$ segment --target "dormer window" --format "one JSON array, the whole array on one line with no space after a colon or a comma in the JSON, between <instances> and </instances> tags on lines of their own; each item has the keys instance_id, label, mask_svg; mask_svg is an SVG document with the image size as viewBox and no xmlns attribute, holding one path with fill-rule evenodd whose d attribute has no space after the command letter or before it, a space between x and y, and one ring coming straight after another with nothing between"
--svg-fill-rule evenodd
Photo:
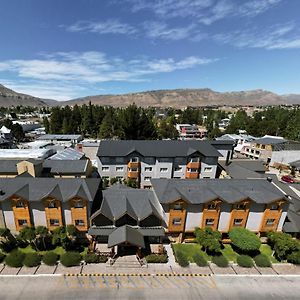
<instances>
[{"instance_id":1,"label":"dormer window","mask_svg":"<svg viewBox=\"0 0 300 300\"><path fill-rule=\"evenodd\" d=\"M83 208L83 204L82 201L77 201L79 202L75 202L74 205L75 208Z\"/></svg>"},{"instance_id":2,"label":"dormer window","mask_svg":"<svg viewBox=\"0 0 300 300\"><path fill-rule=\"evenodd\" d=\"M273 204L270 206L270 210L278 210L279 208L278 204Z\"/></svg>"},{"instance_id":3,"label":"dormer window","mask_svg":"<svg viewBox=\"0 0 300 300\"><path fill-rule=\"evenodd\" d=\"M56 206L55 202L49 202L48 204L48 208L52 209L50 208L56 208Z\"/></svg>"},{"instance_id":4,"label":"dormer window","mask_svg":"<svg viewBox=\"0 0 300 300\"><path fill-rule=\"evenodd\" d=\"M16 207L17 208L25 208L25 203L23 201L19 200L18 202L17 200Z\"/></svg>"},{"instance_id":5,"label":"dormer window","mask_svg":"<svg viewBox=\"0 0 300 300\"><path fill-rule=\"evenodd\" d=\"M176 203L175 205L174 203L173 209L176 210L182 210L183 208L182 203Z\"/></svg>"},{"instance_id":6,"label":"dormer window","mask_svg":"<svg viewBox=\"0 0 300 300\"><path fill-rule=\"evenodd\" d=\"M211 203L207 205L207 209L210 210L216 210L217 206L215 203Z\"/></svg>"},{"instance_id":7,"label":"dormer window","mask_svg":"<svg viewBox=\"0 0 300 300\"><path fill-rule=\"evenodd\" d=\"M236 210L246 210L246 204L242 203L238 204L236 204L235 207Z\"/></svg>"},{"instance_id":8,"label":"dormer window","mask_svg":"<svg viewBox=\"0 0 300 300\"><path fill-rule=\"evenodd\" d=\"M139 162L139 157L132 157L130 160L130 162Z\"/></svg>"},{"instance_id":9,"label":"dormer window","mask_svg":"<svg viewBox=\"0 0 300 300\"><path fill-rule=\"evenodd\" d=\"M192 157L190 160L191 163L198 163L200 159L198 158L200 157Z\"/></svg>"}]
</instances>

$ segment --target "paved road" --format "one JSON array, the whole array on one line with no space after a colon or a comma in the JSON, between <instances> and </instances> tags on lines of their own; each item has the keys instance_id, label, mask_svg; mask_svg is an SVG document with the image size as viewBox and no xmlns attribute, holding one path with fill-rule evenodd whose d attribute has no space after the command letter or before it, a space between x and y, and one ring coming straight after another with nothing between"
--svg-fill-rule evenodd
<instances>
[{"instance_id":1,"label":"paved road","mask_svg":"<svg viewBox=\"0 0 300 300\"><path fill-rule=\"evenodd\" d=\"M300 299L300 277L263 277L259 276L245 277L216 276L208 277L189 277L133 276L115 276L67 277L63 276L49 277L3 277L0 278L0 300L20 299L24 300L29 299L47 300L62 299L83 299L87 300L92 299L136 299L140 300L145 299L202 299L209 300L228 299L232 300L247 299L267 299Z\"/></svg>"}]
</instances>

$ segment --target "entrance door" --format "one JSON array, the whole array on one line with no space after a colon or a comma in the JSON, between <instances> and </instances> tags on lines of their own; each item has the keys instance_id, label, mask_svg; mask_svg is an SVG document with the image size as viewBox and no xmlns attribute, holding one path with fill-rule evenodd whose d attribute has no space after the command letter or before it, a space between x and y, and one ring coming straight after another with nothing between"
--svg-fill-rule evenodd
<instances>
[{"instance_id":1,"label":"entrance door","mask_svg":"<svg viewBox=\"0 0 300 300\"><path fill-rule=\"evenodd\" d=\"M118 245L118 256L135 255L136 255L137 251L138 251L138 247L137 246L122 244L120 245Z\"/></svg>"}]
</instances>

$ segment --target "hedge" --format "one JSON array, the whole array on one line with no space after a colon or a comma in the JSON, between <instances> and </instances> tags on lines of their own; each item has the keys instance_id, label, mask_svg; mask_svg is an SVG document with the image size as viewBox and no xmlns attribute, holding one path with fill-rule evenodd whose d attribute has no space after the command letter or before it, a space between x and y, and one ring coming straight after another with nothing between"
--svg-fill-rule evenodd
<instances>
[{"instance_id":1,"label":"hedge","mask_svg":"<svg viewBox=\"0 0 300 300\"><path fill-rule=\"evenodd\" d=\"M250 256L246 255L239 255L237 258L237 262L239 266L249 268L253 267L254 264L252 258Z\"/></svg>"},{"instance_id":2,"label":"hedge","mask_svg":"<svg viewBox=\"0 0 300 300\"><path fill-rule=\"evenodd\" d=\"M288 262L299 265L300 263L300 251L296 251L298 252L294 252L289 255L288 254L287 260Z\"/></svg>"},{"instance_id":3,"label":"hedge","mask_svg":"<svg viewBox=\"0 0 300 300\"><path fill-rule=\"evenodd\" d=\"M27 253L26 252L25 257L23 261L23 265L27 267L35 267L39 265L40 265L41 259L39 254L35 252L31 253Z\"/></svg>"},{"instance_id":4,"label":"hedge","mask_svg":"<svg viewBox=\"0 0 300 300\"><path fill-rule=\"evenodd\" d=\"M269 258L267 258L269 257L263 254L260 254L254 257L255 264L259 267L271 267L271 263Z\"/></svg>"},{"instance_id":5,"label":"hedge","mask_svg":"<svg viewBox=\"0 0 300 300\"><path fill-rule=\"evenodd\" d=\"M58 258L59 260L59 255L52 251L49 251L44 254L42 259L43 263L49 266L53 266L56 265Z\"/></svg>"},{"instance_id":6,"label":"hedge","mask_svg":"<svg viewBox=\"0 0 300 300\"><path fill-rule=\"evenodd\" d=\"M106 263L108 259L106 256L100 256L94 253L88 253L90 254L86 254L86 256L84 258L85 262L88 263Z\"/></svg>"},{"instance_id":7,"label":"hedge","mask_svg":"<svg viewBox=\"0 0 300 300\"><path fill-rule=\"evenodd\" d=\"M60 258L60 260L61 264L67 267L76 266L80 264L81 260L81 254L77 252L67 252L63 254L62 254Z\"/></svg>"},{"instance_id":8,"label":"hedge","mask_svg":"<svg viewBox=\"0 0 300 300\"><path fill-rule=\"evenodd\" d=\"M180 266L185 267L189 266L189 262L185 255L184 256L183 252L179 251L176 252L176 257L177 261Z\"/></svg>"},{"instance_id":9,"label":"hedge","mask_svg":"<svg viewBox=\"0 0 300 300\"><path fill-rule=\"evenodd\" d=\"M201 267L207 266L208 265L207 261L204 257L204 256L199 253L195 253L193 256L193 259L196 264Z\"/></svg>"},{"instance_id":10,"label":"hedge","mask_svg":"<svg viewBox=\"0 0 300 300\"><path fill-rule=\"evenodd\" d=\"M6 255L4 253L0 252L0 263L3 262L4 258L5 260Z\"/></svg>"},{"instance_id":11,"label":"hedge","mask_svg":"<svg viewBox=\"0 0 300 300\"><path fill-rule=\"evenodd\" d=\"M5 260L5 264L11 267L13 267L18 268L23 266L23 262L25 255L24 253L18 250L14 250L6 256Z\"/></svg>"},{"instance_id":12,"label":"hedge","mask_svg":"<svg viewBox=\"0 0 300 300\"><path fill-rule=\"evenodd\" d=\"M151 254L145 257L148 264L149 263L166 263L168 262L168 258L167 254Z\"/></svg>"},{"instance_id":13,"label":"hedge","mask_svg":"<svg viewBox=\"0 0 300 300\"><path fill-rule=\"evenodd\" d=\"M219 256L215 256L212 258L212 262L215 264L219 267L228 267L229 262L228 262L227 258L223 255L217 255Z\"/></svg>"},{"instance_id":14,"label":"hedge","mask_svg":"<svg viewBox=\"0 0 300 300\"><path fill-rule=\"evenodd\" d=\"M245 252L258 251L261 245L261 242L259 238L256 234L252 232L247 229L239 227L238 227L231 229L229 232L229 237L231 241L233 246L235 246L239 250L243 252Z\"/></svg>"}]
</instances>

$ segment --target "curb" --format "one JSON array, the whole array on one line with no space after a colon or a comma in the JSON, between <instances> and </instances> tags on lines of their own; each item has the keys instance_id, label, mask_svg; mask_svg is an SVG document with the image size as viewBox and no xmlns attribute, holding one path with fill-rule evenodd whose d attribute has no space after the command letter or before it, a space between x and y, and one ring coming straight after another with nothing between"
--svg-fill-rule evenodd
<instances>
[{"instance_id":1,"label":"curb","mask_svg":"<svg viewBox=\"0 0 300 300\"><path fill-rule=\"evenodd\" d=\"M123 276L144 276L142 277L151 276L170 277L176 277L180 276L184 277L208 277L212 275L210 274L177 274L167 273L145 274L141 274L131 273L133 274L119 273L114 274L112 273L88 273L84 274L72 273L68 273L63 275L66 277L90 277L92 276L97 277L104 276L108 277Z\"/></svg>"}]
</instances>

